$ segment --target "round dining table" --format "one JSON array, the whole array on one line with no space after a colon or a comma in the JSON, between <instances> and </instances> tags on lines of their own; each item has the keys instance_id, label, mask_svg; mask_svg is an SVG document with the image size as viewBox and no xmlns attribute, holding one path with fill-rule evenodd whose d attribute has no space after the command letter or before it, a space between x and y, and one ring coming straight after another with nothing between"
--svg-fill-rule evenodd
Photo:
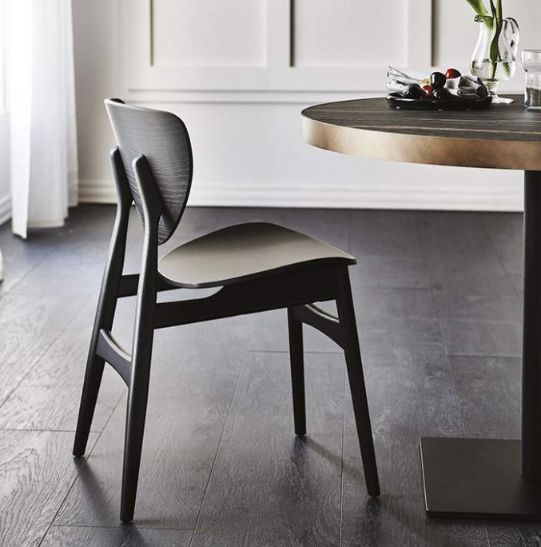
<instances>
[{"instance_id":1,"label":"round dining table","mask_svg":"<svg viewBox=\"0 0 541 547\"><path fill-rule=\"evenodd\" d=\"M421 438L420 449L426 511L430 516L447 517L541 519L541 114L524 109L522 97L514 96L512 105L493 105L485 110L453 111L419 111L390 109L385 98L351 100L318 105L305 109L302 113L303 138L309 144L325 150L367 158L436 165L521 170L525 173L524 220L524 286L522 388L522 439ZM475 171L471 171L471 181L475 185Z\"/></svg>"}]
</instances>

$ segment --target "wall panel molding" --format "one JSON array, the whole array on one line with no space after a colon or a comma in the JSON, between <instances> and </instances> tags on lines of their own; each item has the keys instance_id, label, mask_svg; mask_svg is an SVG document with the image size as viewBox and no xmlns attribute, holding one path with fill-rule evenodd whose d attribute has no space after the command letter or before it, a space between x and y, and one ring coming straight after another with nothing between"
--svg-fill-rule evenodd
<instances>
[{"instance_id":1,"label":"wall panel molding","mask_svg":"<svg viewBox=\"0 0 541 547\"><path fill-rule=\"evenodd\" d=\"M153 31L157 23L152 18L157 16L151 5L158 0L119 0L117 19L119 23L118 44L125 72L125 85L128 98L140 92L164 92L255 91L275 92L330 91L373 92L384 88L387 64L360 63L352 66L342 66L338 63L309 66L297 66L294 57L296 35L294 27L303 23L293 16L297 0L265 0L266 12L266 56L267 62L265 66L252 66L216 65L156 66L153 62ZM394 0L403 5L404 16L402 21L405 43L397 46L398 50L403 49L404 63L413 66L429 65L432 58L432 0ZM394 39L382 33L380 47ZM329 26L327 40L332 32L341 33L341 28ZM378 43L366 43L367 50L377 51ZM364 22L360 20L357 27L360 34ZM353 0L332 0L336 3L350 2ZM120 16L128 12L132 13L129 18ZM325 42L325 35L321 35L321 41ZM251 2L256 0L237 0Z\"/></svg>"}]
</instances>

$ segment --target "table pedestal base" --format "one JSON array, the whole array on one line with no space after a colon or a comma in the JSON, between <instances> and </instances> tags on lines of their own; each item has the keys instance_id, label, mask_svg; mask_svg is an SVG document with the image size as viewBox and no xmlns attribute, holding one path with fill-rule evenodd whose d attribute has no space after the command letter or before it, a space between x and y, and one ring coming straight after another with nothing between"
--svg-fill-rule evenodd
<instances>
[{"instance_id":1,"label":"table pedestal base","mask_svg":"<svg viewBox=\"0 0 541 547\"><path fill-rule=\"evenodd\" d=\"M453 438L423 438L420 445L424 485L426 511L431 516L446 517L520 519L541 520L541 482L527 481L521 477L521 442L512 440L496 440Z\"/></svg>"}]
</instances>

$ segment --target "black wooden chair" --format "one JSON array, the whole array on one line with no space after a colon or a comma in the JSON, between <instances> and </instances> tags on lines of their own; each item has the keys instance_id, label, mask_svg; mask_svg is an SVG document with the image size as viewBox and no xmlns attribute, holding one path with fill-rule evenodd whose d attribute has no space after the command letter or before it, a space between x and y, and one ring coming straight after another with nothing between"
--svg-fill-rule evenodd
<instances>
[{"instance_id":1,"label":"black wooden chair","mask_svg":"<svg viewBox=\"0 0 541 547\"><path fill-rule=\"evenodd\" d=\"M192 177L192 153L188 132L183 122L171 113L126 105L117 98L104 101L118 145L111 154L118 196L117 212L92 335L73 450L75 456L84 456L105 362L109 363L121 376L129 390L127 410L120 519L126 523L133 519L146 413L154 329L287 307L288 317L295 434L303 436L306 432L302 324L307 323L325 334L344 349L368 493L377 497L380 491L348 271L356 259L341 250L302 234L273 224L251 223L224 228L182 245L169 253L158 264L158 249L174 232L182 216L189 194ZM130 206L134 201L144 224L144 239L140 274L122 275ZM111 334L117 299L137 295L134 336L131 355L121 348ZM188 300L157 302L157 292L171 289L214 287L221 288L211 296ZM319 309L312 303L336 300L338 319Z\"/></svg>"}]
</instances>

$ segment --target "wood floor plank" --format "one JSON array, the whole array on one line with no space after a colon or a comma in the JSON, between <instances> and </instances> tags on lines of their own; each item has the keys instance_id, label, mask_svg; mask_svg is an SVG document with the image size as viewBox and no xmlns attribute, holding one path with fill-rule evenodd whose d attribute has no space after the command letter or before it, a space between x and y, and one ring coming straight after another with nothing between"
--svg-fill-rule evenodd
<instances>
[{"instance_id":1,"label":"wood floor plank","mask_svg":"<svg viewBox=\"0 0 541 547\"><path fill-rule=\"evenodd\" d=\"M358 286L353 277L352 285L357 315L364 322L366 318L374 317L393 318L423 318L425 319L437 317L432 293L430 289L411 289L407 288L389 289L382 289L372 288L368 289ZM350 270L350 276L354 271Z\"/></svg>"},{"instance_id":2,"label":"wood floor plank","mask_svg":"<svg viewBox=\"0 0 541 547\"><path fill-rule=\"evenodd\" d=\"M439 352L443 347L438 319L431 317L422 318L411 317L371 316L358 311L357 316L357 324L362 348L368 348L378 351L398 351Z\"/></svg>"},{"instance_id":3,"label":"wood floor plank","mask_svg":"<svg viewBox=\"0 0 541 547\"><path fill-rule=\"evenodd\" d=\"M47 530L63 500L70 488L77 474L77 464L71 453L73 434L63 432L42 432L0 431L0 545L6 547L37 546ZM90 440L92 445L96 439L94 433Z\"/></svg>"},{"instance_id":4,"label":"wood floor plank","mask_svg":"<svg viewBox=\"0 0 541 547\"><path fill-rule=\"evenodd\" d=\"M422 235L421 239L424 250L426 263L430 272L431 286L433 288L465 293L482 291L489 292L510 290L510 281L502 266L480 215L456 214L444 214L433 212L420 215L419 222Z\"/></svg>"},{"instance_id":5,"label":"wood floor plank","mask_svg":"<svg viewBox=\"0 0 541 547\"><path fill-rule=\"evenodd\" d=\"M189 547L193 531L181 530L160 530L139 528L135 526L120 526L115 528L58 526L52 526L43 541L40 547L134 547L138 546L171 547Z\"/></svg>"},{"instance_id":6,"label":"wood floor plank","mask_svg":"<svg viewBox=\"0 0 541 547\"><path fill-rule=\"evenodd\" d=\"M450 547L487 545L486 534L483 522L469 522L449 520L429 519L425 515L419 455L419 439L423 436L463 436L462 425L448 363L443 352L419 353L409 350L379 353L365 351L364 358L368 393L381 482L382 496L376 501L367 497L349 395L345 404L344 459L342 512L342 546L397 545L415 547L441 545Z\"/></svg>"},{"instance_id":7,"label":"wood floor plank","mask_svg":"<svg viewBox=\"0 0 541 547\"><path fill-rule=\"evenodd\" d=\"M432 290L438 316L447 319L513 322L520 323L522 319L522 305L514 287L511 284L505 292L467 291L457 290L449 291L438 289Z\"/></svg>"},{"instance_id":8,"label":"wood floor plank","mask_svg":"<svg viewBox=\"0 0 541 547\"><path fill-rule=\"evenodd\" d=\"M181 329L169 329L158 331L155 339L149 401L135 519L136 526L157 528L193 529L239 375L245 364L246 353L231 347L230 337L221 335L219 331L205 330L201 324ZM125 399L123 399L105 428L91 456L81 466L79 478L58 515L56 524L63 525L115 527L119 524L120 493L125 415Z\"/></svg>"},{"instance_id":9,"label":"wood floor plank","mask_svg":"<svg viewBox=\"0 0 541 547\"><path fill-rule=\"evenodd\" d=\"M49 430L74 431L76 423L86 364L87 355L96 305L92 297L68 326L44 353L36 364L0 408L0 429ZM117 374L110 367L106 366L92 426L92 431L101 431L125 390L125 385ZM123 321L124 330L128 330L128 321Z\"/></svg>"},{"instance_id":10,"label":"wood floor plank","mask_svg":"<svg viewBox=\"0 0 541 547\"><path fill-rule=\"evenodd\" d=\"M4 296L18 284L32 270L40 264L46 257L52 253L58 240L56 237L52 238L45 234L41 234L26 241L12 234L10 224L7 223L0 228L0 247L3 256L4 278L0 285L0 296Z\"/></svg>"},{"instance_id":11,"label":"wood floor plank","mask_svg":"<svg viewBox=\"0 0 541 547\"><path fill-rule=\"evenodd\" d=\"M521 380L522 366L520 358L485 357L451 357L450 361L465 428L466 436L471 437L519 439L521 434L520 424L521 408Z\"/></svg>"},{"instance_id":12,"label":"wood floor plank","mask_svg":"<svg viewBox=\"0 0 541 547\"><path fill-rule=\"evenodd\" d=\"M265 313L238 317L225 320L229 324L227 328L231 333L231 342L236 344L240 347L252 351L289 351L289 345L286 309L283 309ZM323 352L340 353L342 349L331 340L309 326L304 326L303 331L305 351L310 352ZM322 306L336 314L334 305Z\"/></svg>"},{"instance_id":13,"label":"wood floor plank","mask_svg":"<svg viewBox=\"0 0 541 547\"><path fill-rule=\"evenodd\" d=\"M68 247L66 255L51 256L29 274L16 288L3 298L0 310L0 376L2 380L0 387L0 404L5 400L40 357L61 333L80 309L97 290L101 269L90 256L84 259L71 254Z\"/></svg>"},{"instance_id":14,"label":"wood floor plank","mask_svg":"<svg viewBox=\"0 0 541 547\"><path fill-rule=\"evenodd\" d=\"M406 259L422 259L423 255L418 222L419 213L412 211L376 211L354 210L350 212L351 252L360 259L364 259L368 257L390 257Z\"/></svg>"},{"instance_id":15,"label":"wood floor plank","mask_svg":"<svg viewBox=\"0 0 541 547\"><path fill-rule=\"evenodd\" d=\"M485 356L518 357L522 356L522 324L512 321L497 321L465 320L441 318L440 323L447 354L451 356Z\"/></svg>"},{"instance_id":16,"label":"wood floor plank","mask_svg":"<svg viewBox=\"0 0 541 547\"><path fill-rule=\"evenodd\" d=\"M490 543L490 547L538 547L541 543L541 525L534 523L520 523L514 522L502 523L490 520L487 524L488 535Z\"/></svg>"},{"instance_id":17,"label":"wood floor plank","mask_svg":"<svg viewBox=\"0 0 541 547\"><path fill-rule=\"evenodd\" d=\"M367 500L349 393L344 396L344 363L340 348L310 328L305 329L306 363L308 436L304 443L293 438L286 316L280 311L161 331L157 334L140 486L135 526L121 526L118 519L125 410L123 399L106 426L107 418L124 388L111 370L106 373L94 424L95 432L105 428L92 456L75 464L71 456L74 428L91 325L114 215L113 206L81 206L72 211L65 229L35 233L27 243L13 237L5 226L0 233L8 277L0 289L0 430L0 496L0 545L37 545L62 504L62 508L42 545L188 545L195 525L194 545L339 545L380 545L421 546L540 545L541 529L535 524L428 519L424 514L418 445L422 435L515 437L519 434L522 258L522 217L514 214L201 208L189 207L177 233L159 252L222 226L257 219L282 224L324 239L359 256L359 265L350 269L383 493L379 502ZM120 303L115 333L129 349L133 324L134 298ZM139 268L141 225L134 209L130 223L126 272Z\"/></svg>"},{"instance_id":18,"label":"wood floor plank","mask_svg":"<svg viewBox=\"0 0 541 547\"><path fill-rule=\"evenodd\" d=\"M403 288L418 289L430 287L430 278L425 262L422 258L392 257L385 256L381 257L366 256L358 259L356 278L356 285L367 288Z\"/></svg>"},{"instance_id":19,"label":"wood floor plank","mask_svg":"<svg viewBox=\"0 0 541 547\"><path fill-rule=\"evenodd\" d=\"M524 226L522 215L518 214L494 213L485 213L483 217L484 224L497 253L504 268L508 274L523 274L523 247L522 243Z\"/></svg>"},{"instance_id":20,"label":"wood floor plank","mask_svg":"<svg viewBox=\"0 0 541 547\"><path fill-rule=\"evenodd\" d=\"M350 252L358 258L358 265L350 273L354 286L368 288L410 288L417 289L430 287L430 280L423 254L423 250L420 239L417 217L417 213L406 211L351 211Z\"/></svg>"},{"instance_id":21,"label":"wood floor plank","mask_svg":"<svg viewBox=\"0 0 541 547\"><path fill-rule=\"evenodd\" d=\"M303 440L294 438L288 356L284 354L256 354L250 367L242 377L229 416L194 536L193 546L249 546L278 545L317 546L338 545L340 520L341 429L343 417L344 360L337 355L310 354L306 361L307 401L307 437Z\"/></svg>"}]
</instances>

